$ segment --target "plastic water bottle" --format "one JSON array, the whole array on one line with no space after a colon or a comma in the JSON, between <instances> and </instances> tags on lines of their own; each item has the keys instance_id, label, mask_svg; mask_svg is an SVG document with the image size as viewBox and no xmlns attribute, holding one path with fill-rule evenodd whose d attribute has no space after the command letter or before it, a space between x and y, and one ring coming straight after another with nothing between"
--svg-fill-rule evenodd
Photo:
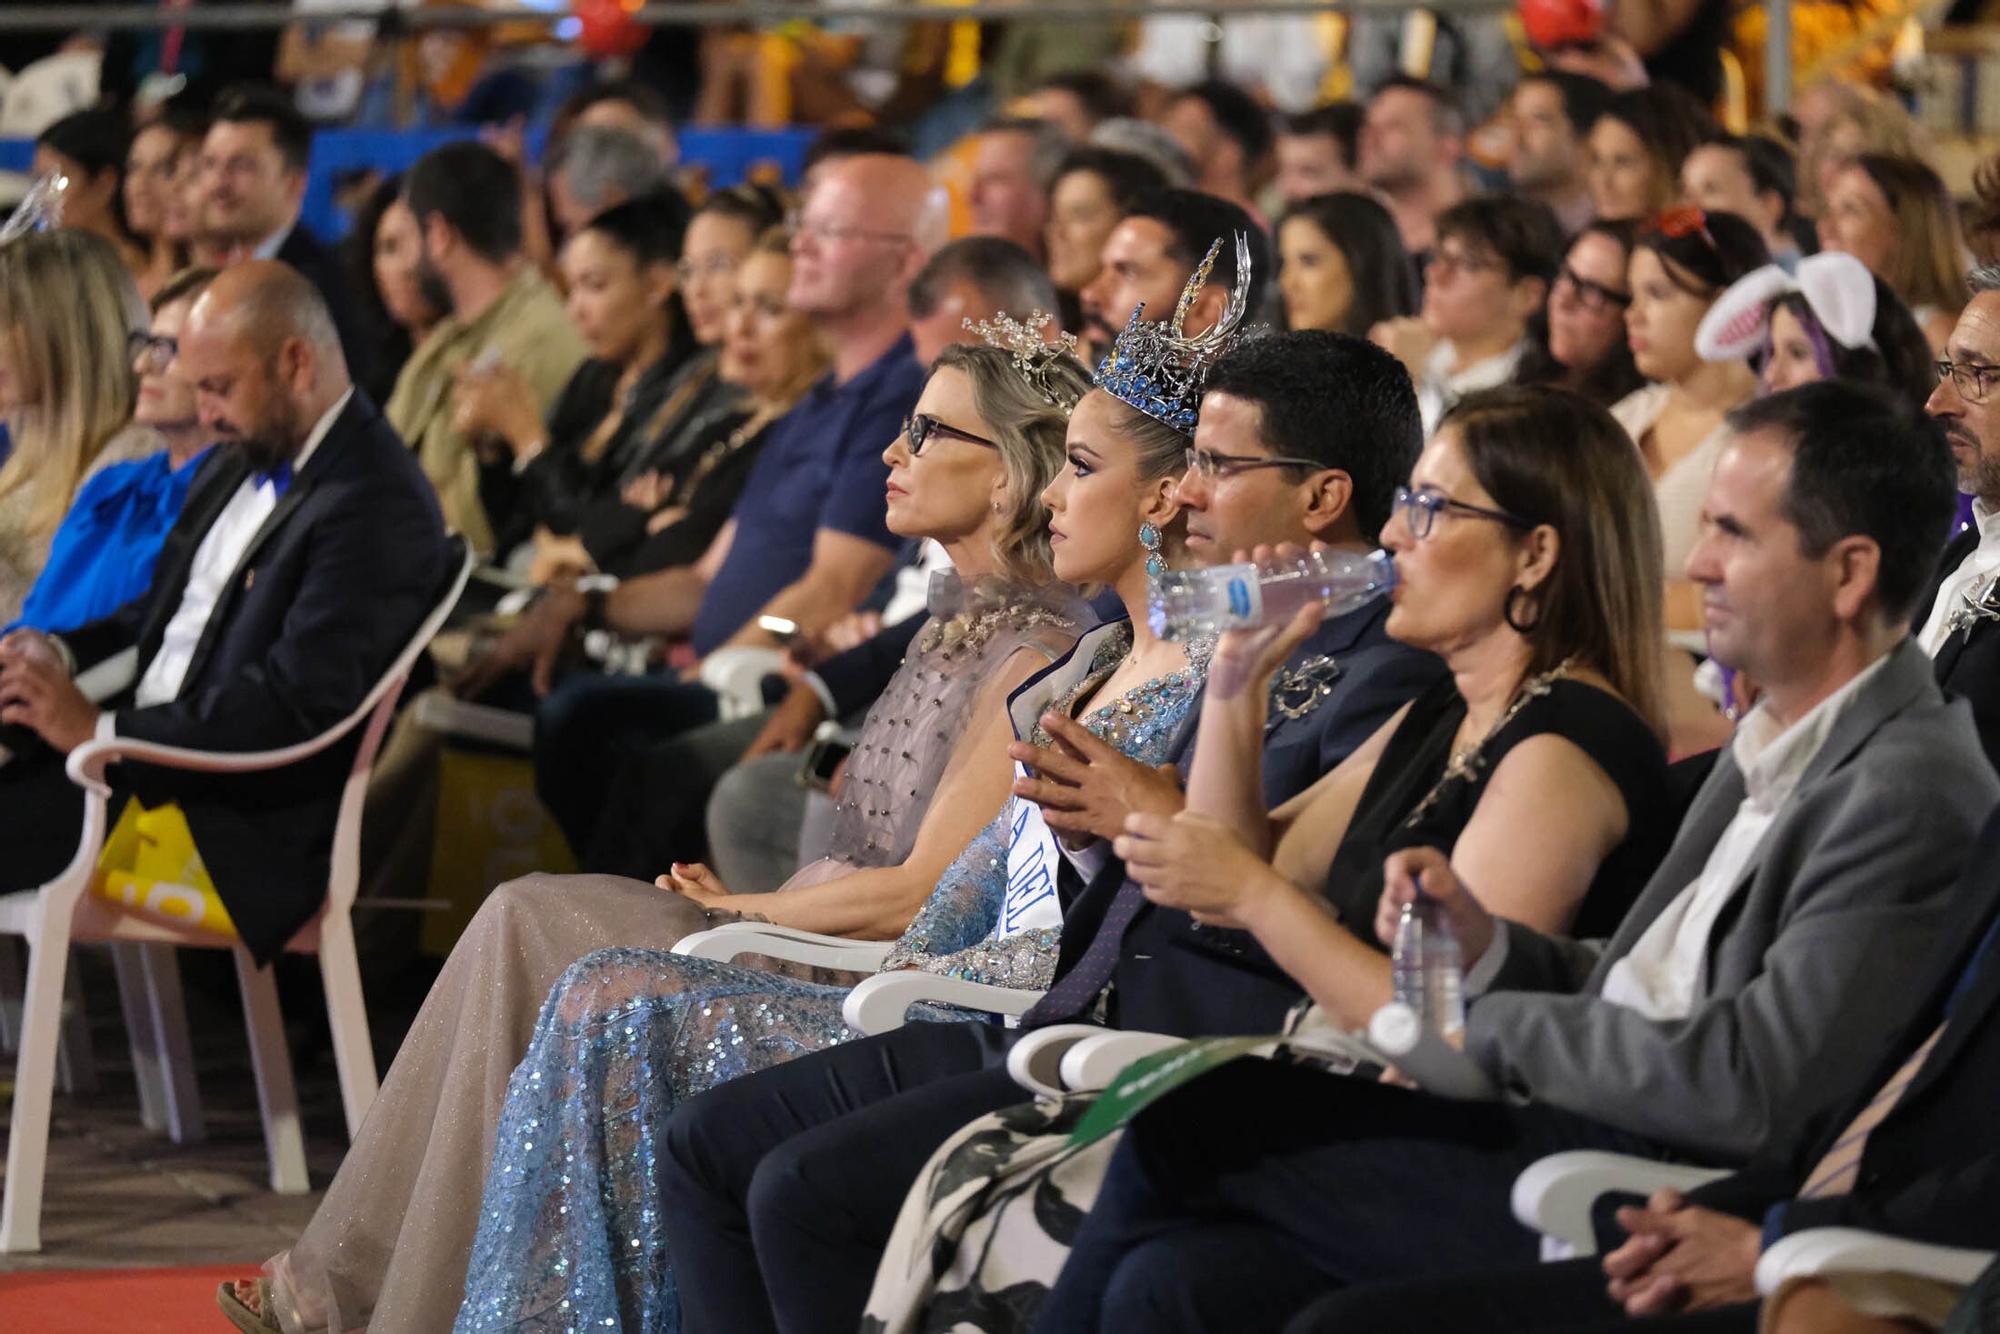
<instances>
[{"instance_id":1,"label":"plastic water bottle","mask_svg":"<svg viewBox=\"0 0 2000 1334\"><path fill-rule=\"evenodd\" d=\"M1218 634L1227 630L1285 623L1309 602L1322 602L1331 616L1347 612L1388 591L1396 583L1394 560L1382 550L1364 554L1332 549L1306 552L1290 558L1169 572L1152 580L1148 614L1154 634L1171 641Z\"/></svg>"},{"instance_id":2,"label":"plastic water bottle","mask_svg":"<svg viewBox=\"0 0 2000 1334\"><path fill-rule=\"evenodd\" d=\"M1409 1008L1427 1028L1456 1043L1464 1028L1463 969L1460 943L1441 905L1420 891L1418 897L1403 908L1392 950L1392 984L1395 1000Z\"/></svg>"}]
</instances>

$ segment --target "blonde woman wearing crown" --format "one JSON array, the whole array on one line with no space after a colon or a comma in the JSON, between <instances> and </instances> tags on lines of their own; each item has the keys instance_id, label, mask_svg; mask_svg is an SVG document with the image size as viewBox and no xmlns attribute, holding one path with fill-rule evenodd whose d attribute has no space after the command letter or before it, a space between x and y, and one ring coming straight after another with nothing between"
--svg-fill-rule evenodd
<instances>
[{"instance_id":1,"label":"blonde woman wearing crown","mask_svg":"<svg viewBox=\"0 0 2000 1334\"><path fill-rule=\"evenodd\" d=\"M266 1264L266 1278L222 1285L218 1301L243 1329L448 1330L456 1313L509 1072L525 1050L552 982L585 953L610 943L665 952L683 936L748 911L789 926L861 938L890 939L906 926L952 860L1005 801L1012 778L1003 703L1015 687L1072 647L1088 609L1052 573L1043 490L1061 466L1068 407L1088 387L1084 370L1059 348L1036 358L1028 379L1008 349L954 346L940 358L904 436L889 446L888 525L899 534L940 541L956 567L932 585L931 619L869 717L843 786L830 857L800 871L783 890L734 901L699 867L655 885L605 876L530 877L499 887L482 907L440 974L330 1192L297 1244Z\"/></svg>"},{"instance_id":2,"label":"blonde woman wearing crown","mask_svg":"<svg viewBox=\"0 0 2000 1334\"><path fill-rule=\"evenodd\" d=\"M679 1328L679 1299L651 1166L666 1120L686 1099L725 1082L852 1039L840 1012L849 988L653 951L607 950L580 960L557 985L509 1087L456 1329L462 1332L521 1328L557 1312L566 1326L658 1332ZM1045 711L1071 716L1121 753L1148 766L1161 762L1202 685L1208 650L1157 640L1142 624L1149 577L1175 542L1176 491L1203 378L1240 323L1248 256L1240 256L1238 289L1217 329L1188 341L1176 321L1129 328L1069 420L1067 464L1045 490L1055 573L1068 583L1109 586L1135 617L1099 627L995 714L1018 735L1048 744L1038 724ZM1062 917L1055 893L1056 845L1032 804L1015 801L1000 810L944 871L888 956L884 970L914 968L1024 989L1046 988L1053 973ZM913 1007L912 1018L927 1022L973 1022L981 1016L936 1005ZM892 447L892 489L903 481L900 452Z\"/></svg>"}]
</instances>

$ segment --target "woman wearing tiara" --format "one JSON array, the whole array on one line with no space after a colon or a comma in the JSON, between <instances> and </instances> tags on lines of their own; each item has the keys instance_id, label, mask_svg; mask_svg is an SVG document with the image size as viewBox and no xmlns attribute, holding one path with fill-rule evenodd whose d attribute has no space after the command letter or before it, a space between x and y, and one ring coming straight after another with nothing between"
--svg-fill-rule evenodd
<instances>
[{"instance_id":1,"label":"woman wearing tiara","mask_svg":"<svg viewBox=\"0 0 2000 1334\"><path fill-rule=\"evenodd\" d=\"M1042 490L1059 469L1069 410L1088 382L1063 345L1029 360L1000 347L955 347L939 359L904 439L891 445L890 527L905 536L937 539L955 564L932 588L932 618L869 716L837 810L831 856L801 871L783 890L754 897L752 912L803 929L881 939L904 927L952 858L1005 801L1011 777L1000 705L1012 690L1075 643L1084 608L1052 575ZM685 935L733 918L703 878L682 882L691 895L608 876L530 877L499 887L484 904L444 967L329 1192L296 1245L266 1264L266 1277L222 1285L218 1301L240 1328L444 1330L451 1325L478 1219L474 1202L490 1158L509 1073L526 1049L542 1002L565 967L606 943L666 951ZM1012 340L1042 348L1039 332L1016 329Z\"/></svg>"},{"instance_id":2,"label":"woman wearing tiara","mask_svg":"<svg viewBox=\"0 0 2000 1334\"><path fill-rule=\"evenodd\" d=\"M549 998L527 1057L510 1083L457 1330L519 1330L556 1318L566 1327L660 1331L679 1327L678 1294L666 1249L651 1163L663 1122L682 1101L720 1083L851 1039L841 1008L849 989L707 960L640 950L606 950L571 967ZM1132 613L1142 611L1179 509L1175 496L1207 369L1235 336L1250 264L1239 243L1237 287L1222 322L1196 341L1181 337L1181 317L1211 268L1197 269L1172 324L1130 325L1070 420L1067 465L1046 490L1056 574L1070 583L1106 585ZM1061 923L1051 877L1034 876L1032 862L1058 855L1035 806L1013 802L964 848L888 955L884 970L916 968L1024 990L1048 986ZM1158 764L1201 686L1209 647L1157 640L1136 616L1100 627L1010 702L1014 726L1031 728L1046 709L1069 714L1134 760ZM926 1004L912 1009L919 1021L974 1022L974 1014Z\"/></svg>"}]
</instances>

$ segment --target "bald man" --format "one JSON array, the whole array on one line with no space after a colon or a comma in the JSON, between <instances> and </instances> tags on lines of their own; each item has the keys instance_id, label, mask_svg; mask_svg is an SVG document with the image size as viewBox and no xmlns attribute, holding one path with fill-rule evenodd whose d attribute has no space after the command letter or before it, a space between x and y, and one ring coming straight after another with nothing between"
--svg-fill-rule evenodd
<instances>
[{"instance_id":1,"label":"bald man","mask_svg":"<svg viewBox=\"0 0 2000 1334\"><path fill-rule=\"evenodd\" d=\"M200 750L252 753L305 742L354 712L445 589L451 562L435 495L403 443L352 383L333 321L316 287L282 262L250 261L225 270L193 307L179 340L178 370L195 385L200 419L220 446L201 464L178 521L165 540L148 593L105 618L56 637L20 630L0 641L0 722L11 729L12 760L0 769L0 891L34 887L56 876L77 850L83 799L64 774L64 756L86 741L119 737ZM127 765L114 768L113 818L130 797L150 807L177 802L222 904L251 955L267 963L322 905L337 804L357 737L289 770L227 778Z\"/></svg>"},{"instance_id":2,"label":"bald man","mask_svg":"<svg viewBox=\"0 0 2000 1334\"><path fill-rule=\"evenodd\" d=\"M734 514L697 564L627 581L606 591L555 590L539 604L534 622L501 651L527 661L551 662L579 621L632 635L685 635L699 656L735 646L775 648L783 643L759 622L787 621L809 640L859 605L891 567L901 542L887 530L883 452L913 408L926 375L913 350L907 289L947 233L944 199L922 166L907 157L864 153L825 166L805 200L792 238L793 270L787 303L808 315L833 356L833 367L770 432ZM715 693L671 674L637 679L574 674L549 694L536 714L536 787L587 868L647 878L697 854L705 839L704 806L708 790L755 736L757 722L719 724Z\"/></svg>"}]
</instances>

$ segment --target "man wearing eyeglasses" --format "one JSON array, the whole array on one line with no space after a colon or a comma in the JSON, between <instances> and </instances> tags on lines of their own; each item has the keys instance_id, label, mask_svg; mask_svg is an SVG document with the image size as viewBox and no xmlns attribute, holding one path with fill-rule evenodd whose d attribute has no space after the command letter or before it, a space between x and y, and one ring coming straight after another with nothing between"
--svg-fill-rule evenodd
<instances>
[{"instance_id":1,"label":"man wearing eyeglasses","mask_svg":"<svg viewBox=\"0 0 2000 1334\"><path fill-rule=\"evenodd\" d=\"M808 314L833 354L833 368L772 431L733 515L699 562L617 584L560 590L542 614L548 637L535 652L539 685L576 624L634 635L686 636L698 658L724 648L781 646L764 624L784 620L810 640L858 606L892 565L899 542L885 527L882 450L915 404L926 374L913 354L907 289L944 237L943 204L922 166L907 157L867 153L824 167L793 223L790 307ZM589 869L649 876L700 851L707 791L755 736L757 720L717 724L718 696L699 682L664 675L639 678L573 677L549 694L537 712L535 763L538 790Z\"/></svg>"},{"instance_id":2,"label":"man wearing eyeglasses","mask_svg":"<svg viewBox=\"0 0 2000 1334\"><path fill-rule=\"evenodd\" d=\"M969 1118L1025 1100L1004 1067L1012 1034L995 1026L915 1024L726 1085L687 1105L670 1127L660 1180L687 1329L766 1329L765 1288L784 1328L854 1328L897 1207L925 1157ZM1358 549L1371 547L1421 443L1414 389L1392 357L1360 340L1325 332L1294 332L1238 346L1213 368L1181 492L1198 560L1218 564L1259 543L1324 541ZM1300 991L1243 933L1195 927L1189 915L1147 904L1118 861L1106 858L1066 907L1055 988L1022 1021L1029 1027L1073 1021L1186 1035L1273 1031ZM1261 768L1265 799L1278 804L1335 765L1442 672L1439 660L1386 640L1380 604L1329 621L1274 681ZM1050 825L1072 841L1092 842L1121 829L1126 809L1179 809L1178 783L1121 757L1062 716L1046 716L1058 744L1051 752L1023 751L1036 771L1017 791L1040 804ZM747 1221L799 1226L802 1245L759 1275ZM777 1170L779 1153L802 1166L776 1172L785 1190L738 1194L761 1159ZM1194 717L1177 737L1176 760L1191 760ZM789 1147L811 1139L811 1159L790 1159Z\"/></svg>"},{"instance_id":3,"label":"man wearing eyeglasses","mask_svg":"<svg viewBox=\"0 0 2000 1334\"><path fill-rule=\"evenodd\" d=\"M2000 635L1992 628L2000 618L2000 393L2000 266L1985 264L1967 276L1972 297L1962 311L1938 367L1939 380L1926 409L1939 422L1952 449L1961 495L1970 499L1970 525L1946 546L1932 588L1919 602L1915 621L1918 644L1933 658L1938 681L1949 692L1969 699L1986 754L2000 766Z\"/></svg>"}]
</instances>

